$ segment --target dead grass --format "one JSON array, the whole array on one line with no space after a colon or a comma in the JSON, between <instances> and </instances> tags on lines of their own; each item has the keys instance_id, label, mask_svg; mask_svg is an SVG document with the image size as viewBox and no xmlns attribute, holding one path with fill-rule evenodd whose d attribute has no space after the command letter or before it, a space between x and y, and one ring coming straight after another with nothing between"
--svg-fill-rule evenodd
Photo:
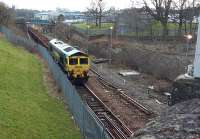
<instances>
[{"instance_id":1,"label":"dead grass","mask_svg":"<svg viewBox=\"0 0 200 139\"><path fill-rule=\"evenodd\" d=\"M1 32L0 34L0 38L4 38L4 36Z\"/></svg>"}]
</instances>

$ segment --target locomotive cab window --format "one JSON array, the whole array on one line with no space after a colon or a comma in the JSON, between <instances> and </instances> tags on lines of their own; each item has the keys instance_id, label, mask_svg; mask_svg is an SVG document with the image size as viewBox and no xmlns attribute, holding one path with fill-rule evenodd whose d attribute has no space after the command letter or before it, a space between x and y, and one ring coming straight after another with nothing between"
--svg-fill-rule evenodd
<instances>
[{"instance_id":1,"label":"locomotive cab window","mask_svg":"<svg viewBox=\"0 0 200 139\"><path fill-rule=\"evenodd\" d=\"M88 64L88 58L80 58L80 64Z\"/></svg>"},{"instance_id":2,"label":"locomotive cab window","mask_svg":"<svg viewBox=\"0 0 200 139\"><path fill-rule=\"evenodd\" d=\"M69 65L77 65L78 63L78 59L76 58L70 58L69 61Z\"/></svg>"},{"instance_id":3,"label":"locomotive cab window","mask_svg":"<svg viewBox=\"0 0 200 139\"><path fill-rule=\"evenodd\" d=\"M75 49L71 47L69 47L63 50L66 52L69 52Z\"/></svg>"}]
</instances>

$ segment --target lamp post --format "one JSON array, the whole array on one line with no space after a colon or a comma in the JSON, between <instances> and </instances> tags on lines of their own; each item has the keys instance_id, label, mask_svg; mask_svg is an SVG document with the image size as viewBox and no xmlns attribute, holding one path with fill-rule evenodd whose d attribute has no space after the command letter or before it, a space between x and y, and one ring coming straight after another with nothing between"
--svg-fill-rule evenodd
<instances>
[{"instance_id":1,"label":"lamp post","mask_svg":"<svg viewBox=\"0 0 200 139\"><path fill-rule=\"evenodd\" d=\"M68 26L68 37L70 40L71 32L71 23L69 21Z\"/></svg>"},{"instance_id":2,"label":"lamp post","mask_svg":"<svg viewBox=\"0 0 200 139\"><path fill-rule=\"evenodd\" d=\"M89 33L90 25L87 25L87 38L88 42L87 47L87 53L89 53Z\"/></svg>"},{"instance_id":3,"label":"lamp post","mask_svg":"<svg viewBox=\"0 0 200 139\"><path fill-rule=\"evenodd\" d=\"M189 34L185 36L187 41L186 54L186 58L188 55L188 50L190 46L190 42L193 37L191 34Z\"/></svg>"},{"instance_id":4,"label":"lamp post","mask_svg":"<svg viewBox=\"0 0 200 139\"><path fill-rule=\"evenodd\" d=\"M112 36L113 27L111 25L110 30L110 47L109 58L109 62L111 65L112 59L112 40L113 34Z\"/></svg>"}]
</instances>

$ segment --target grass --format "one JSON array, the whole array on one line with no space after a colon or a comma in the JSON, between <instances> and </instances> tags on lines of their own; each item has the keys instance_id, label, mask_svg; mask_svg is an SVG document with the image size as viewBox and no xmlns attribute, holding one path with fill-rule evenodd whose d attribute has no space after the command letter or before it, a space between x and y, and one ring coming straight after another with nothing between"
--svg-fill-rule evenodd
<instances>
[{"instance_id":1,"label":"grass","mask_svg":"<svg viewBox=\"0 0 200 139\"><path fill-rule=\"evenodd\" d=\"M80 23L74 23L76 24L71 24L74 26L81 29L87 30L88 29L88 25L89 25L89 29L92 30L106 30L110 29L111 26L113 26L113 23L102 23L101 28L98 27L94 24Z\"/></svg>"},{"instance_id":2,"label":"grass","mask_svg":"<svg viewBox=\"0 0 200 139\"><path fill-rule=\"evenodd\" d=\"M49 96L47 90L43 84L42 71L42 66L35 56L27 52L21 48L12 47L12 44L8 43L5 39L0 38L0 133L0 139L66 139L80 139L81 137L79 129L75 127L74 123L71 119L70 113L66 112L64 104L56 99Z\"/></svg>"},{"instance_id":3,"label":"grass","mask_svg":"<svg viewBox=\"0 0 200 139\"><path fill-rule=\"evenodd\" d=\"M156 21L155 21L153 22L152 23L152 29L155 30L162 30L163 27L162 26L160 22ZM171 30L178 30L179 25L177 24L179 23L168 23L168 29ZM186 25L187 30L189 30L190 26L190 25L188 22ZM193 30L194 29L196 25L194 22L192 25ZM185 26L183 22L182 28L184 31Z\"/></svg>"},{"instance_id":4,"label":"grass","mask_svg":"<svg viewBox=\"0 0 200 139\"><path fill-rule=\"evenodd\" d=\"M162 36L163 27L161 23L157 21L153 21L151 24L147 25L145 29L142 31L137 32L139 33L133 32L128 32L124 34L124 35L132 37L130 36L151 36L153 34L155 36ZM178 30L179 26L178 23L168 23L168 32L169 30L168 34L169 32L168 36L174 36L178 35ZM185 26L183 23L182 28L182 35L186 34L184 33L185 31ZM190 24L188 23L187 22L186 27L186 28L189 33L190 28ZM197 24L193 23L192 26L193 31L196 28Z\"/></svg>"}]
</instances>

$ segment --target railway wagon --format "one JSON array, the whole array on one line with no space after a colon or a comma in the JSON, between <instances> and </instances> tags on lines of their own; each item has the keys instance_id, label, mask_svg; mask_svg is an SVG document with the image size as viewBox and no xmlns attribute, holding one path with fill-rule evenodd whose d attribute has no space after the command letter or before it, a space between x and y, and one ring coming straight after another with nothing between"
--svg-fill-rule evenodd
<instances>
[{"instance_id":1,"label":"railway wagon","mask_svg":"<svg viewBox=\"0 0 200 139\"><path fill-rule=\"evenodd\" d=\"M83 83L87 81L88 79L88 72L90 67L90 63L89 56L83 52L82 52L71 46L61 41L56 39L53 39L49 41L49 51L53 58L62 68L67 75L69 79L70 80L74 83Z\"/></svg>"},{"instance_id":2,"label":"railway wagon","mask_svg":"<svg viewBox=\"0 0 200 139\"><path fill-rule=\"evenodd\" d=\"M45 46L43 47L48 48L48 42L49 42L48 38L47 38L41 34L36 30L30 27L28 27L28 32L29 34L34 40L35 41L41 44L43 45L41 46Z\"/></svg>"}]
</instances>

